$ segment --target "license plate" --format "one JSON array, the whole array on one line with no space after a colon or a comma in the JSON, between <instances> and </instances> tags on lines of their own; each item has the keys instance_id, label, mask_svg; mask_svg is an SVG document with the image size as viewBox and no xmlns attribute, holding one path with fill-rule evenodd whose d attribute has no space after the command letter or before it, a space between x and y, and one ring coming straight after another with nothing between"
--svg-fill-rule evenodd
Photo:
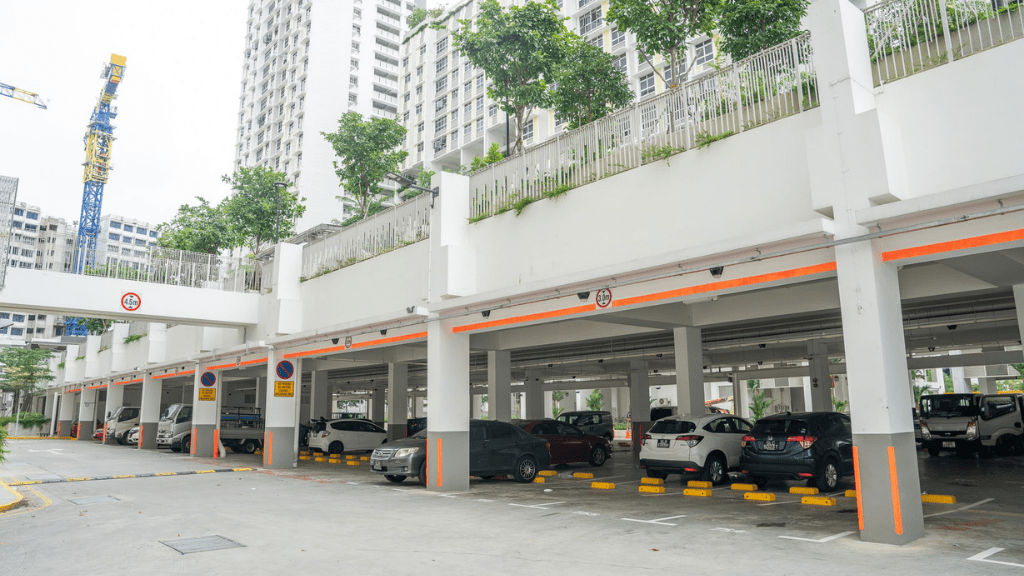
<instances>
[{"instance_id":1,"label":"license plate","mask_svg":"<svg viewBox=\"0 0 1024 576\"><path fill-rule=\"evenodd\" d=\"M667 439L658 439L657 443L657 447L660 448L668 448L671 442Z\"/></svg>"},{"instance_id":2,"label":"license plate","mask_svg":"<svg viewBox=\"0 0 1024 576\"><path fill-rule=\"evenodd\" d=\"M769 440L770 441L764 441L762 445L765 450L779 450L779 445L777 442Z\"/></svg>"},{"instance_id":3,"label":"license plate","mask_svg":"<svg viewBox=\"0 0 1024 576\"><path fill-rule=\"evenodd\" d=\"M942 443L942 447L945 448L954 448L956 447L956 443L951 441L946 441Z\"/></svg>"},{"instance_id":4,"label":"license plate","mask_svg":"<svg viewBox=\"0 0 1024 576\"><path fill-rule=\"evenodd\" d=\"M371 468L374 470L381 470L382 468L381 464L379 462L375 462L371 464Z\"/></svg>"}]
</instances>

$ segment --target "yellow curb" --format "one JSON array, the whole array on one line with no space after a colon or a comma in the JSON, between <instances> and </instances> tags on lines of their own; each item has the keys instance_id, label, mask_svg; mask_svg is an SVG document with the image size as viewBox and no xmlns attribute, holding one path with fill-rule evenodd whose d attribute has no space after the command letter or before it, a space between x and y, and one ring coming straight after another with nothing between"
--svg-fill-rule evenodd
<instances>
[{"instance_id":1,"label":"yellow curb","mask_svg":"<svg viewBox=\"0 0 1024 576\"><path fill-rule=\"evenodd\" d=\"M359 466L360 464L360 462L355 460L350 460L346 461L346 464L350 466Z\"/></svg>"},{"instance_id":2,"label":"yellow curb","mask_svg":"<svg viewBox=\"0 0 1024 576\"><path fill-rule=\"evenodd\" d=\"M684 496L711 497L713 492L709 489L688 488L684 489Z\"/></svg>"},{"instance_id":3,"label":"yellow curb","mask_svg":"<svg viewBox=\"0 0 1024 576\"><path fill-rule=\"evenodd\" d=\"M641 484L646 485L664 485L664 479L648 477L641 478Z\"/></svg>"},{"instance_id":4,"label":"yellow curb","mask_svg":"<svg viewBox=\"0 0 1024 576\"><path fill-rule=\"evenodd\" d=\"M591 488L598 489L603 489L608 490L615 489L615 484L608 482L592 482Z\"/></svg>"},{"instance_id":5,"label":"yellow curb","mask_svg":"<svg viewBox=\"0 0 1024 576\"><path fill-rule=\"evenodd\" d=\"M846 490L844 494L845 497L850 498L856 498L857 496L857 491L855 490Z\"/></svg>"},{"instance_id":6,"label":"yellow curb","mask_svg":"<svg viewBox=\"0 0 1024 576\"><path fill-rule=\"evenodd\" d=\"M252 468L234 468L231 470L237 472L246 471L250 471L255 470Z\"/></svg>"},{"instance_id":7,"label":"yellow curb","mask_svg":"<svg viewBox=\"0 0 1024 576\"><path fill-rule=\"evenodd\" d=\"M25 485L40 484L43 482L41 481L18 481L16 482L12 482L8 484L11 486L18 486Z\"/></svg>"},{"instance_id":8,"label":"yellow curb","mask_svg":"<svg viewBox=\"0 0 1024 576\"><path fill-rule=\"evenodd\" d=\"M712 482L708 481L696 481L692 480L687 482L687 486L691 488L712 488Z\"/></svg>"},{"instance_id":9,"label":"yellow curb","mask_svg":"<svg viewBox=\"0 0 1024 576\"><path fill-rule=\"evenodd\" d=\"M217 471L213 470L201 470L193 472L196 474L203 474L214 473Z\"/></svg>"},{"instance_id":10,"label":"yellow curb","mask_svg":"<svg viewBox=\"0 0 1024 576\"><path fill-rule=\"evenodd\" d=\"M928 494L922 494L922 502L925 503L950 504L957 504L957 497L950 495Z\"/></svg>"},{"instance_id":11,"label":"yellow curb","mask_svg":"<svg viewBox=\"0 0 1024 576\"><path fill-rule=\"evenodd\" d=\"M743 493L743 499L748 500L755 500L760 501L773 502L776 500L776 496L774 493L766 492L748 491Z\"/></svg>"},{"instance_id":12,"label":"yellow curb","mask_svg":"<svg viewBox=\"0 0 1024 576\"><path fill-rule=\"evenodd\" d=\"M299 456L299 459L307 461L313 459L309 456Z\"/></svg>"},{"instance_id":13,"label":"yellow curb","mask_svg":"<svg viewBox=\"0 0 1024 576\"><path fill-rule=\"evenodd\" d=\"M819 489L812 487L792 487L789 489L789 493L793 494L814 495L819 494Z\"/></svg>"},{"instance_id":14,"label":"yellow curb","mask_svg":"<svg viewBox=\"0 0 1024 576\"><path fill-rule=\"evenodd\" d=\"M537 473L537 475L543 477L552 477L557 476L557 471L551 470L542 470Z\"/></svg>"},{"instance_id":15,"label":"yellow curb","mask_svg":"<svg viewBox=\"0 0 1024 576\"><path fill-rule=\"evenodd\" d=\"M345 458L349 460L353 460L357 458L355 455L351 455L345 455Z\"/></svg>"},{"instance_id":16,"label":"yellow curb","mask_svg":"<svg viewBox=\"0 0 1024 576\"><path fill-rule=\"evenodd\" d=\"M329 459L322 457L317 457L313 460L315 460L315 462L325 462Z\"/></svg>"},{"instance_id":17,"label":"yellow curb","mask_svg":"<svg viewBox=\"0 0 1024 576\"><path fill-rule=\"evenodd\" d=\"M546 481L546 479L544 477L538 476L533 479L533 483L545 483Z\"/></svg>"},{"instance_id":18,"label":"yellow curb","mask_svg":"<svg viewBox=\"0 0 1024 576\"><path fill-rule=\"evenodd\" d=\"M12 494L15 496L16 500L13 502L8 504L0 505L0 513L5 512L15 507L23 501L24 497L22 494L11 488L6 482L0 481L0 486L2 486Z\"/></svg>"},{"instance_id":19,"label":"yellow curb","mask_svg":"<svg viewBox=\"0 0 1024 576\"><path fill-rule=\"evenodd\" d=\"M822 506L836 506L836 499L828 497L820 496L803 496L800 503L804 504Z\"/></svg>"},{"instance_id":20,"label":"yellow curb","mask_svg":"<svg viewBox=\"0 0 1024 576\"><path fill-rule=\"evenodd\" d=\"M642 493L651 493L662 494L666 492L664 486L640 485L638 491Z\"/></svg>"},{"instance_id":21,"label":"yellow curb","mask_svg":"<svg viewBox=\"0 0 1024 576\"><path fill-rule=\"evenodd\" d=\"M89 477L77 477L73 478L66 478L64 481L68 482L85 481L91 480L91 478Z\"/></svg>"},{"instance_id":22,"label":"yellow curb","mask_svg":"<svg viewBox=\"0 0 1024 576\"><path fill-rule=\"evenodd\" d=\"M178 474L175 472L167 472L165 473L156 473L155 476L173 476ZM69 481L73 479L68 479Z\"/></svg>"},{"instance_id":23,"label":"yellow curb","mask_svg":"<svg viewBox=\"0 0 1024 576\"><path fill-rule=\"evenodd\" d=\"M115 479L133 478L136 476L132 474L128 474L130 475L116 475L111 477Z\"/></svg>"},{"instance_id":24,"label":"yellow curb","mask_svg":"<svg viewBox=\"0 0 1024 576\"><path fill-rule=\"evenodd\" d=\"M342 455L341 454L331 453L333 454L329 454L329 458L336 459L341 459L342 457Z\"/></svg>"},{"instance_id":25,"label":"yellow curb","mask_svg":"<svg viewBox=\"0 0 1024 576\"><path fill-rule=\"evenodd\" d=\"M731 490L744 491L757 491L758 489L757 484L751 484L735 483L730 486Z\"/></svg>"},{"instance_id":26,"label":"yellow curb","mask_svg":"<svg viewBox=\"0 0 1024 576\"><path fill-rule=\"evenodd\" d=\"M595 474L587 472L573 472L573 478L584 479L593 479Z\"/></svg>"},{"instance_id":27,"label":"yellow curb","mask_svg":"<svg viewBox=\"0 0 1024 576\"><path fill-rule=\"evenodd\" d=\"M365 462L366 462L370 461L370 457L368 456L360 456L359 460Z\"/></svg>"}]
</instances>

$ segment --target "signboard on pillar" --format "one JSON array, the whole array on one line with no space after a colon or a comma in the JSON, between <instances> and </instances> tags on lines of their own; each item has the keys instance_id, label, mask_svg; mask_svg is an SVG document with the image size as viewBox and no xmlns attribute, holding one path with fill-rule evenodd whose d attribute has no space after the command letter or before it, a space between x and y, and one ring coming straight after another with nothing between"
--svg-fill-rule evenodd
<instances>
[{"instance_id":1,"label":"signboard on pillar","mask_svg":"<svg viewBox=\"0 0 1024 576\"><path fill-rule=\"evenodd\" d=\"M201 388L198 392L200 401L216 401L216 388Z\"/></svg>"},{"instance_id":2,"label":"signboard on pillar","mask_svg":"<svg viewBox=\"0 0 1024 576\"><path fill-rule=\"evenodd\" d=\"M275 381L274 394L275 397L294 397L294 382L290 381Z\"/></svg>"}]
</instances>

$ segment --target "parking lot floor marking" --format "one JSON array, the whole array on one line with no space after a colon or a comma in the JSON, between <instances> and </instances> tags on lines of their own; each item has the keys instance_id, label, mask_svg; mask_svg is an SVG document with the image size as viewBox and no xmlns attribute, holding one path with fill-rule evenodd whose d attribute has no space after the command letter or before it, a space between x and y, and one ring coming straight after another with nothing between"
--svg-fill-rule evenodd
<instances>
[{"instance_id":1,"label":"parking lot floor marking","mask_svg":"<svg viewBox=\"0 0 1024 576\"><path fill-rule=\"evenodd\" d=\"M778 538L819 543L824 543L844 537L856 533L856 531L847 531L834 535L819 539L814 539L791 536L778 536Z\"/></svg>"},{"instance_id":2,"label":"parking lot floor marking","mask_svg":"<svg viewBox=\"0 0 1024 576\"><path fill-rule=\"evenodd\" d=\"M965 510L990 502L994 500L993 498L988 498L963 507L951 510L929 514L924 515L924 518L928 518L941 515L949 514Z\"/></svg>"},{"instance_id":3,"label":"parking lot floor marking","mask_svg":"<svg viewBox=\"0 0 1024 576\"><path fill-rule=\"evenodd\" d=\"M567 502L550 502L548 503L543 503L532 505L526 505L513 503L509 503L510 506L538 509L543 510L547 510L546 506L551 506L559 504L563 504Z\"/></svg>"},{"instance_id":4,"label":"parking lot floor marking","mask_svg":"<svg viewBox=\"0 0 1024 576\"><path fill-rule=\"evenodd\" d=\"M643 520L628 518L621 518L621 520L626 521L671 526L676 526L679 524L664 522L667 520L669 520L686 517L688 515L677 515L651 520Z\"/></svg>"},{"instance_id":5,"label":"parking lot floor marking","mask_svg":"<svg viewBox=\"0 0 1024 576\"><path fill-rule=\"evenodd\" d=\"M11 512L5 512L2 517L6 518L37 511L52 505L52 500L43 494L33 488L28 486L24 486L24 489L30 491L42 501L42 506L24 508L20 510Z\"/></svg>"},{"instance_id":6,"label":"parking lot floor marking","mask_svg":"<svg viewBox=\"0 0 1024 576\"><path fill-rule=\"evenodd\" d=\"M968 558L967 560L985 562L1009 566L1015 567L1024 568L1024 564L1013 563L988 559L988 557L1006 549L1003 548L994 547Z\"/></svg>"},{"instance_id":7,"label":"parking lot floor marking","mask_svg":"<svg viewBox=\"0 0 1024 576\"><path fill-rule=\"evenodd\" d=\"M155 473L142 473L130 475L56 478L39 480L30 480L9 482L8 484L14 486L21 486L37 484L62 483L107 480L116 479L139 478L157 477L178 476L227 472L256 471L252 468L226 468L222 469L212 469L197 471L167 472Z\"/></svg>"}]
</instances>

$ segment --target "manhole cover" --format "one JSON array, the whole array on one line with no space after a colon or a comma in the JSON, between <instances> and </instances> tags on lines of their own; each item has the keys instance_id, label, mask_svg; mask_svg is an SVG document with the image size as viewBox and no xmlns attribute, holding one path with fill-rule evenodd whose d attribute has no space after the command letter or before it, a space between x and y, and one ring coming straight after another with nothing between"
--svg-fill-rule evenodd
<instances>
[{"instance_id":1,"label":"manhole cover","mask_svg":"<svg viewBox=\"0 0 1024 576\"><path fill-rule=\"evenodd\" d=\"M785 527L787 523L760 523L755 526L759 528L764 527Z\"/></svg>"},{"instance_id":2,"label":"manhole cover","mask_svg":"<svg viewBox=\"0 0 1024 576\"><path fill-rule=\"evenodd\" d=\"M118 501L118 499L111 496L96 496L83 498L69 499L69 502L79 505L89 505L93 504Z\"/></svg>"},{"instance_id":3,"label":"manhole cover","mask_svg":"<svg viewBox=\"0 0 1024 576\"><path fill-rule=\"evenodd\" d=\"M245 546L238 543L220 536L215 535L202 537L186 538L159 542L183 554L243 547Z\"/></svg>"}]
</instances>

